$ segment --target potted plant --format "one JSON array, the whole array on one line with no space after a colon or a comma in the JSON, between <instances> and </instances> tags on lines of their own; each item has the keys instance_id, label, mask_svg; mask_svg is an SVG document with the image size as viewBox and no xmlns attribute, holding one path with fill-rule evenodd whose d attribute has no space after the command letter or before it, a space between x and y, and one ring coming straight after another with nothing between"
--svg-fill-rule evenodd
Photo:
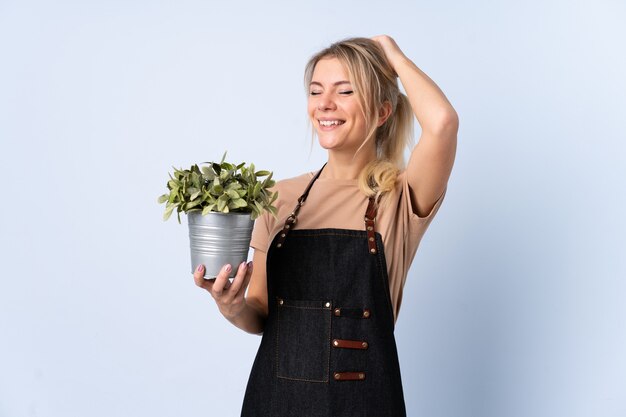
<instances>
[{"instance_id":1,"label":"potted plant","mask_svg":"<svg viewBox=\"0 0 626 417\"><path fill-rule=\"evenodd\" d=\"M202 166L195 164L186 170L174 168L174 172L167 183L168 193L161 195L158 199L159 204L166 203L163 219L168 220L175 209L180 224L180 212L186 212L188 220L191 255L192 273L199 264L203 264L206 269L205 278L215 277L223 265L229 264L233 265L231 276L234 276L240 263L246 261L254 220L266 210L276 217L277 210L273 205L278 195L268 190L276 183L272 178L273 173L268 171L255 171L255 165L242 163L235 165L225 161L226 152L220 162L204 162Z\"/></svg>"}]
</instances>

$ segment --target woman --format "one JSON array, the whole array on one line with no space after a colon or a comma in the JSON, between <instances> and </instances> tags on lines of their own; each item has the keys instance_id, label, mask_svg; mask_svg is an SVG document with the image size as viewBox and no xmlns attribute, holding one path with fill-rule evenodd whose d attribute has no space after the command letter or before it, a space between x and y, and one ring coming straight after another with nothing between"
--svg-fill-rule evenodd
<instances>
[{"instance_id":1,"label":"woman","mask_svg":"<svg viewBox=\"0 0 626 417\"><path fill-rule=\"evenodd\" d=\"M459 117L437 85L405 56L392 38L380 35L371 39L355 38L339 42L311 57L305 75L308 92L308 114L321 146L328 151L328 162L318 171L276 183L278 218L265 215L256 222L251 244L254 249L253 262L240 264L232 284L227 278L232 267L227 264L214 281L203 279L203 266L194 275L196 284L210 291L222 314L237 327L263 336L249 379L241 416L402 416L406 415L393 328L399 311L406 275L421 239L444 198L455 155ZM423 131L403 171L403 151L411 141L414 114ZM401 81L409 98L399 91L397 78Z\"/></svg>"}]
</instances>

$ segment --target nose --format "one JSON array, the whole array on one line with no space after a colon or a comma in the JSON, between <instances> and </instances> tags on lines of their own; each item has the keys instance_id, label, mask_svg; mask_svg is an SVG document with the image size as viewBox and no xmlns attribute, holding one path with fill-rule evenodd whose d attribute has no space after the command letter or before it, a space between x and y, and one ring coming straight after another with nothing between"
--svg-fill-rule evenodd
<instances>
[{"instance_id":1,"label":"nose","mask_svg":"<svg viewBox=\"0 0 626 417\"><path fill-rule=\"evenodd\" d=\"M323 111L332 110L336 109L336 106L334 102L331 97L327 94L322 94L319 96L318 107L317 105L318 110Z\"/></svg>"}]
</instances>

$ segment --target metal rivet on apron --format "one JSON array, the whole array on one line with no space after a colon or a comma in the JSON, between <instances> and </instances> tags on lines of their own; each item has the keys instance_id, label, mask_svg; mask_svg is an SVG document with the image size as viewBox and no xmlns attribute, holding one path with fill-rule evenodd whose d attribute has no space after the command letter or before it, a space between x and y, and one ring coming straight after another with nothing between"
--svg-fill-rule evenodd
<instances>
[{"instance_id":1,"label":"metal rivet on apron","mask_svg":"<svg viewBox=\"0 0 626 417\"><path fill-rule=\"evenodd\" d=\"M336 316L340 316L341 315L341 311L340 308L336 308L334 311L334 315Z\"/></svg>"},{"instance_id":2,"label":"metal rivet on apron","mask_svg":"<svg viewBox=\"0 0 626 417\"><path fill-rule=\"evenodd\" d=\"M375 240L374 237L370 237L369 240L370 241L374 242L373 241Z\"/></svg>"},{"instance_id":3,"label":"metal rivet on apron","mask_svg":"<svg viewBox=\"0 0 626 417\"><path fill-rule=\"evenodd\" d=\"M291 226L288 224L286 225L285 226L286 229L290 229Z\"/></svg>"},{"instance_id":4,"label":"metal rivet on apron","mask_svg":"<svg viewBox=\"0 0 626 417\"><path fill-rule=\"evenodd\" d=\"M285 233L282 233L281 236L282 237L284 238L286 235Z\"/></svg>"},{"instance_id":5,"label":"metal rivet on apron","mask_svg":"<svg viewBox=\"0 0 626 417\"><path fill-rule=\"evenodd\" d=\"M370 252L373 254L377 253L376 252L376 249L372 248L371 250L370 248Z\"/></svg>"},{"instance_id":6,"label":"metal rivet on apron","mask_svg":"<svg viewBox=\"0 0 626 417\"><path fill-rule=\"evenodd\" d=\"M359 379L363 380L365 378L365 374L363 373L359 373L358 378L359 376Z\"/></svg>"},{"instance_id":7,"label":"metal rivet on apron","mask_svg":"<svg viewBox=\"0 0 626 417\"><path fill-rule=\"evenodd\" d=\"M363 312L363 317L365 318L369 318L370 316L370 311L367 309L366 308Z\"/></svg>"},{"instance_id":8,"label":"metal rivet on apron","mask_svg":"<svg viewBox=\"0 0 626 417\"><path fill-rule=\"evenodd\" d=\"M333 346L338 346L339 344L340 343L336 340L333 340Z\"/></svg>"},{"instance_id":9,"label":"metal rivet on apron","mask_svg":"<svg viewBox=\"0 0 626 417\"><path fill-rule=\"evenodd\" d=\"M279 243L277 245L278 248L282 247L282 245L283 244Z\"/></svg>"},{"instance_id":10,"label":"metal rivet on apron","mask_svg":"<svg viewBox=\"0 0 626 417\"><path fill-rule=\"evenodd\" d=\"M363 342L362 345L362 346L365 350L368 346L368 343L367 342Z\"/></svg>"},{"instance_id":11,"label":"metal rivet on apron","mask_svg":"<svg viewBox=\"0 0 626 417\"><path fill-rule=\"evenodd\" d=\"M371 226L367 226L367 230L370 231L374 230L373 229L373 227Z\"/></svg>"},{"instance_id":12,"label":"metal rivet on apron","mask_svg":"<svg viewBox=\"0 0 626 417\"><path fill-rule=\"evenodd\" d=\"M338 373L334 373L334 378L335 380L339 380L341 377L342 376Z\"/></svg>"},{"instance_id":13,"label":"metal rivet on apron","mask_svg":"<svg viewBox=\"0 0 626 417\"><path fill-rule=\"evenodd\" d=\"M283 305L284 301L281 299L279 299L279 304L282 305Z\"/></svg>"},{"instance_id":14,"label":"metal rivet on apron","mask_svg":"<svg viewBox=\"0 0 626 417\"><path fill-rule=\"evenodd\" d=\"M326 302L325 307L329 308L331 305L331 303L330 302Z\"/></svg>"}]
</instances>

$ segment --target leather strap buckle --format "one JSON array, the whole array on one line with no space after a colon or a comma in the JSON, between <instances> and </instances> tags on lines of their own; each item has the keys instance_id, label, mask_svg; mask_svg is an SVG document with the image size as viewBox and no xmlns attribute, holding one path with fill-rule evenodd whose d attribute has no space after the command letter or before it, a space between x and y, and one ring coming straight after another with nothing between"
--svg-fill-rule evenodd
<instances>
[{"instance_id":1,"label":"leather strap buckle","mask_svg":"<svg viewBox=\"0 0 626 417\"><path fill-rule=\"evenodd\" d=\"M353 340L333 339L332 344L333 348L340 348L353 349L364 350L368 349L369 345L367 341Z\"/></svg>"},{"instance_id":2,"label":"leather strap buckle","mask_svg":"<svg viewBox=\"0 0 626 417\"><path fill-rule=\"evenodd\" d=\"M333 374L333 378L337 381L360 381L365 380L365 372L334 372Z\"/></svg>"},{"instance_id":3,"label":"leather strap buckle","mask_svg":"<svg viewBox=\"0 0 626 417\"><path fill-rule=\"evenodd\" d=\"M375 223L377 215L377 204L374 197L370 197L367 209L364 218L368 244L369 253L373 255L377 255L377 248L375 232Z\"/></svg>"}]
</instances>

